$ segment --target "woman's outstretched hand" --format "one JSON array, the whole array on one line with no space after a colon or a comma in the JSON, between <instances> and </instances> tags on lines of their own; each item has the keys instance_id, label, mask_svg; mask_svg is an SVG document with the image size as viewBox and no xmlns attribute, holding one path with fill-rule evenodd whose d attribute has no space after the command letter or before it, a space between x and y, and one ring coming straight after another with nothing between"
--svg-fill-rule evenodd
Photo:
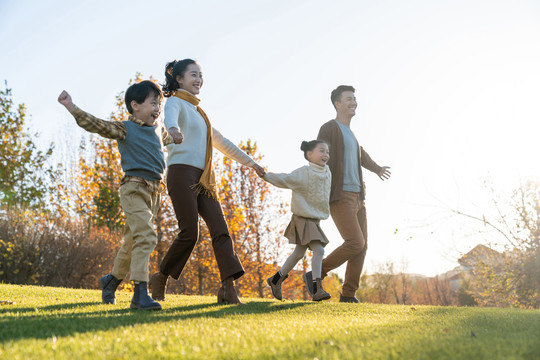
<instances>
[{"instance_id":1,"label":"woman's outstretched hand","mask_svg":"<svg viewBox=\"0 0 540 360\"><path fill-rule=\"evenodd\" d=\"M266 173L266 171L261 166L256 163L252 167L255 172L256 172L258 176L262 178Z\"/></svg>"}]
</instances>

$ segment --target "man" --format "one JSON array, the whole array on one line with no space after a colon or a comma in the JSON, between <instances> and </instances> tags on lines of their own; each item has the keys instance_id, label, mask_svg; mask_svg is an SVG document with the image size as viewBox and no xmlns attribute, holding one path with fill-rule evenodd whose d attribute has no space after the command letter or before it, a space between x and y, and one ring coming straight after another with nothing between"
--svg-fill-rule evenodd
<instances>
[{"instance_id":1,"label":"man","mask_svg":"<svg viewBox=\"0 0 540 360\"><path fill-rule=\"evenodd\" d=\"M355 295L358 288L367 248L367 224L365 204L365 190L362 174L362 167L374 172L383 180L388 179L390 175L389 167L377 165L358 143L355 136L350 128L351 119L355 114L357 103L354 93L355 89L351 86L341 85L331 92L331 100L336 110L336 119L326 123L320 128L318 139L325 141L329 146L331 155L328 164L332 174L330 201L330 211L332 218L344 241L342 245L337 248L322 261L322 278L326 276L328 272L347 262L345 277L339 302L359 303ZM313 293L312 272L303 275L309 294Z\"/></svg>"}]
</instances>

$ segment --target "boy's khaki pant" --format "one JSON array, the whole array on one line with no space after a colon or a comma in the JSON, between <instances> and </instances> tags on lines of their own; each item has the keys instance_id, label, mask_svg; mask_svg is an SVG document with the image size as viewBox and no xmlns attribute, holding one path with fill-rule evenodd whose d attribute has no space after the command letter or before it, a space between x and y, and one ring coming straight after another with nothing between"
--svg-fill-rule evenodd
<instances>
[{"instance_id":1,"label":"boy's khaki pant","mask_svg":"<svg viewBox=\"0 0 540 360\"><path fill-rule=\"evenodd\" d=\"M330 204L330 210L332 218L344 241L342 245L337 248L322 261L322 275L324 279L328 272L338 267L347 261L347 265L342 290L342 295L348 297L353 297L358 289L361 274L367 249L367 223L365 203L360 197L360 193L348 192L343 191L341 199Z\"/></svg>"},{"instance_id":2,"label":"boy's khaki pant","mask_svg":"<svg viewBox=\"0 0 540 360\"><path fill-rule=\"evenodd\" d=\"M159 192L151 193L144 183L129 181L120 187L120 199L122 208L126 217L126 222L124 232L124 241L115 259L112 275L119 279L124 279L131 269L130 280L135 281L149 282L149 262L150 256L157 243L157 236L155 232L153 221L159 208L161 196Z\"/></svg>"}]
</instances>

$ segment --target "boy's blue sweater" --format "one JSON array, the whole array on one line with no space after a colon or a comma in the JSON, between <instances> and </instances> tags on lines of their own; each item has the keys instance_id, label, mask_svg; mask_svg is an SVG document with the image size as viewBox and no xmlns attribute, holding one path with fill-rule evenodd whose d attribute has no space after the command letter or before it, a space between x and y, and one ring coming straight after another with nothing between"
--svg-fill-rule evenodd
<instances>
[{"instance_id":1,"label":"boy's blue sweater","mask_svg":"<svg viewBox=\"0 0 540 360\"><path fill-rule=\"evenodd\" d=\"M131 121L123 121L126 127L127 134L124 140L118 140L118 146L121 157L121 165L123 170L126 175L139 177L151 181L159 181L163 179L163 174L166 166L162 147L161 130L161 126L141 126Z\"/></svg>"}]
</instances>

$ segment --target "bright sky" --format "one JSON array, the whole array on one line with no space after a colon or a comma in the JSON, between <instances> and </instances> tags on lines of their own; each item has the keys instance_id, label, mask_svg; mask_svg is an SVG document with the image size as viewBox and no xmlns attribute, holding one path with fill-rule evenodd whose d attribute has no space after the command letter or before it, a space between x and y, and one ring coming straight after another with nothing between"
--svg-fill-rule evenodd
<instances>
[{"instance_id":1,"label":"bright sky","mask_svg":"<svg viewBox=\"0 0 540 360\"><path fill-rule=\"evenodd\" d=\"M78 106L98 116L107 117L113 109L115 94L125 89L137 71L162 81L166 61L190 57L199 61L205 76L201 105L216 128L235 143L250 138L256 141L265 157L262 165L274 172L289 172L306 163L299 148L301 141L315 138L321 125L336 116L329 99L331 90L341 84L354 85L359 105L351 126L360 143L378 164L391 166L392 178L385 182L366 170L369 237L366 271L373 272L383 261L408 262L407 272L435 275L457 266L457 258L484 239L472 235L468 223L448 219L450 207L481 214L491 212L484 180L490 177L503 195L527 177L540 177L540 123L540 2L531 0L379 1L239 1L23 1L0 0L0 81L7 80L17 103L25 102L31 115L31 129L41 132L40 143L56 142L58 151L72 152L81 134L70 115L55 101L62 89L68 90ZM332 243L327 248L327 254L342 241L331 219L322 224Z\"/></svg>"}]
</instances>

